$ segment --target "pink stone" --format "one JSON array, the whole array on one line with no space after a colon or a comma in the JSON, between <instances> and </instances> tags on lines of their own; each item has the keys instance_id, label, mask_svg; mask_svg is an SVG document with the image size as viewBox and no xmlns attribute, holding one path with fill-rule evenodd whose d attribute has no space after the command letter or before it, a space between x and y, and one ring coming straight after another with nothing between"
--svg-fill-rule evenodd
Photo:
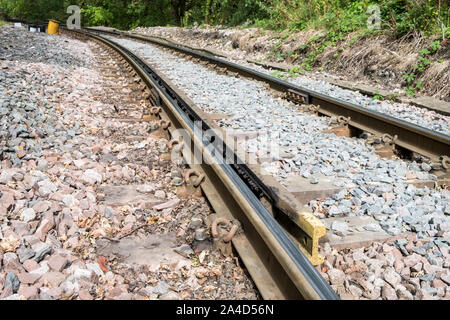
<instances>
[{"instance_id":1,"label":"pink stone","mask_svg":"<svg viewBox=\"0 0 450 320\"><path fill-rule=\"evenodd\" d=\"M7 214L7 208L5 206L1 205L0 206L0 216L6 216Z\"/></svg>"},{"instance_id":2,"label":"pink stone","mask_svg":"<svg viewBox=\"0 0 450 320\"><path fill-rule=\"evenodd\" d=\"M114 299L121 295L123 292L124 291L120 288L119 287L115 287L115 288L108 292L106 296L109 299Z\"/></svg>"},{"instance_id":3,"label":"pink stone","mask_svg":"<svg viewBox=\"0 0 450 320\"><path fill-rule=\"evenodd\" d=\"M336 285L341 285L343 284L345 279L345 275L344 272L338 269L329 269L328 272L329 279L331 284Z\"/></svg>"},{"instance_id":4,"label":"pink stone","mask_svg":"<svg viewBox=\"0 0 450 320\"><path fill-rule=\"evenodd\" d=\"M402 276L409 278L410 276L410 272L411 272L409 267L405 267L405 269L404 267L400 273Z\"/></svg>"},{"instance_id":5,"label":"pink stone","mask_svg":"<svg viewBox=\"0 0 450 320\"><path fill-rule=\"evenodd\" d=\"M0 299L6 298L7 297L13 294L14 293L12 287L8 287L3 290L3 291L0 295Z\"/></svg>"},{"instance_id":6,"label":"pink stone","mask_svg":"<svg viewBox=\"0 0 450 320\"><path fill-rule=\"evenodd\" d=\"M59 254L54 254L56 255L52 255L48 261L48 266L52 269L59 272L62 271L67 264L68 263L68 259L65 257Z\"/></svg>"},{"instance_id":7,"label":"pink stone","mask_svg":"<svg viewBox=\"0 0 450 320\"><path fill-rule=\"evenodd\" d=\"M37 287L33 286L26 286L22 285L19 287L18 294L22 296L23 296L28 300L32 299L36 299L38 296L38 291Z\"/></svg>"},{"instance_id":8,"label":"pink stone","mask_svg":"<svg viewBox=\"0 0 450 320\"><path fill-rule=\"evenodd\" d=\"M433 274L440 268L437 266L431 265L426 259L423 263L423 269L425 272L425 274Z\"/></svg>"},{"instance_id":9,"label":"pink stone","mask_svg":"<svg viewBox=\"0 0 450 320\"><path fill-rule=\"evenodd\" d=\"M51 287L56 288L65 280L66 276L63 274L59 272L50 272L45 274L44 274L39 281L40 284L50 283Z\"/></svg>"},{"instance_id":10,"label":"pink stone","mask_svg":"<svg viewBox=\"0 0 450 320\"><path fill-rule=\"evenodd\" d=\"M41 276L40 274L32 273L19 273L18 276L18 278L21 283L28 284L34 284Z\"/></svg>"},{"instance_id":11,"label":"pink stone","mask_svg":"<svg viewBox=\"0 0 450 320\"><path fill-rule=\"evenodd\" d=\"M65 195L64 193L60 192L56 192L54 193L50 196L51 201L52 200L59 201L62 201Z\"/></svg>"},{"instance_id":12,"label":"pink stone","mask_svg":"<svg viewBox=\"0 0 450 320\"><path fill-rule=\"evenodd\" d=\"M159 205L153 206L153 209L157 210L161 210L169 208L175 208L180 202L180 200L178 199L174 199Z\"/></svg>"},{"instance_id":13,"label":"pink stone","mask_svg":"<svg viewBox=\"0 0 450 320\"><path fill-rule=\"evenodd\" d=\"M382 288L382 298L385 300L398 300L398 298L394 289L389 285L384 285Z\"/></svg>"},{"instance_id":14,"label":"pink stone","mask_svg":"<svg viewBox=\"0 0 450 320\"><path fill-rule=\"evenodd\" d=\"M36 213L42 213L48 210L49 208L49 204L45 201L40 201L34 205L33 208L34 209Z\"/></svg>"},{"instance_id":15,"label":"pink stone","mask_svg":"<svg viewBox=\"0 0 450 320\"><path fill-rule=\"evenodd\" d=\"M398 273L402 272L401 271L404 267L404 263L400 260L395 260L394 265L395 271Z\"/></svg>"},{"instance_id":16,"label":"pink stone","mask_svg":"<svg viewBox=\"0 0 450 320\"><path fill-rule=\"evenodd\" d=\"M98 143L92 147L91 150L94 153L100 153L102 150L104 146L104 143Z\"/></svg>"},{"instance_id":17,"label":"pink stone","mask_svg":"<svg viewBox=\"0 0 450 320\"><path fill-rule=\"evenodd\" d=\"M4 253L3 258L3 271L9 272L10 271L19 272L19 273L23 271L24 269L20 263L18 257L14 254L10 252L6 253Z\"/></svg>"},{"instance_id":18,"label":"pink stone","mask_svg":"<svg viewBox=\"0 0 450 320\"><path fill-rule=\"evenodd\" d=\"M72 248L74 248L78 246L78 238L76 235L75 237L71 237L67 242L68 246Z\"/></svg>"},{"instance_id":19,"label":"pink stone","mask_svg":"<svg viewBox=\"0 0 450 320\"><path fill-rule=\"evenodd\" d=\"M60 236L61 237L66 235L67 227L64 221L63 221L61 222L60 222L57 228L58 236Z\"/></svg>"},{"instance_id":20,"label":"pink stone","mask_svg":"<svg viewBox=\"0 0 450 320\"><path fill-rule=\"evenodd\" d=\"M86 210L90 208L90 207L89 203L87 199L82 199L80 202L80 208L84 210Z\"/></svg>"},{"instance_id":21,"label":"pink stone","mask_svg":"<svg viewBox=\"0 0 450 320\"><path fill-rule=\"evenodd\" d=\"M126 234L130 232L131 232L131 231L133 228L133 224L128 224L126 225L122 228L122 229L120 233L122 234Z\"/></svg>"},{"instance_id":22,"label":"pink stone","mask_svg":"<svg viewBox=\"0 0 450 320\"><path fill-rule=\"evenodd\" d=\"M1 203L3 207L10 208L15 202L13 194L9 193L10 192L5 192L0 199L0 203Z\"/></svg>"},{"instance_id":23,"label":"pink stone","mask_svg":"<svg viewBox=\"0 0 450 320\"><path fill-rule=\"evenodd\" d=\"M408 180L412 180L417 179L417 175L415 175L415 174L408 171L406 173L406 179Z\"/></svg>"},{"instance_id":24,"label":"pink stone","mask_svg":"<svg viewBox=\"0 0 450 320\"><path fill-rule=\"evenodd\" d=\"M23 266L27 272L29 272L37 269L41 266L34 260L30 259L28 260L26 260L23 264Z\"/></svg>"},{"instance_id":25,"label":"pink stone","mask_svg":"<svg viewBox=\"0 0 450 320\"><path fill-rule=\"evenodd\" d=\"M50 205L50 209L54 210L56 212L60 212L62 210L61 207L58 202L52 201Z\"/></svg>"},{"instance_id":26,"label":"pink stone","mask_svg":"<svg viewBox=\"0 0 450 320\"><path fill-rule=\"evenodd\" d=\"M415 253L412 254L406 257L403 261L406 267L411 267L415 265L420 262L422 257L419 255Z\"/></svg>"},{"instance_id":27,"label":"pink stone","mask_svg":"<svg viewBox=\"0 0 450 320\"><path fill-rule=\"evenodd\" d=\"M45 241L45 238L47 234L54 226L54 223L52 218L51 220L46 218L47 219L43 219L40 225L36 231L35 233L39 238L41 241Z\"/></svg>"},{"instance_id":28,"label":"pink stone","mask_svg":"<svg viewBox=\"0 0 450 320\"><path fill-rule=\"evenodd\" d=\"M447 286L442 280L438 279L435 278L432 283L432 287L437 288L441 288L445 289Z\"/></svg>"},{"instance_id":29,"label":"pink stone","mask_svg":"<svg viewBox=\"0 0 450 320\"><path fill-rule=\"evenodd\" d=\"M88 164L89 162L89 160L87 159L78 159L73 161L74 165L78 168L82 168Z\"/></svg>"},{"instance_id":30,"label":"pink stone","mask_svg":"<svg viewBox=\"0 0 450 320\"><path fill-rule=\"evenodd\" d=\"M394 256L396 260L402 260L403 258L403 256L399 249L398 249L395 247L392 248L392 253Z\"/></svg>"},{"instance_id":31,"label":"pink stone","mask_svg":"<svg viewBox=\"0 0 450 320\"><path fill-rule=\"evenodd\" d=\"M93 300L94 298L92 296L87 290L83 289L78 292L78 297L79 295L80 300Z\"/></svg>"},{"instance_id":32,"label":"pink stone","mask_svg":"<svg viewBox=\"0 0 450 320\"><path fill-rule=\"evenodd\" d=\"M382 247L383 254L384 253L386 253L391 252L394 247L387 244L383 244Z\"/></svg>"}]
</instances>

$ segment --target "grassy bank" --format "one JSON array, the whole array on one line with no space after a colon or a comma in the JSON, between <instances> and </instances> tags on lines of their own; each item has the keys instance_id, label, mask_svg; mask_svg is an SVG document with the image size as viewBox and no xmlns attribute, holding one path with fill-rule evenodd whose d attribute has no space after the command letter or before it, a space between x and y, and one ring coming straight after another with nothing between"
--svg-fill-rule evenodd
<instances>
[{"instance_id":1,"label":"grassy bank","mask_svg":"<svg viewBox=\"0 0 450 320\"><path fill-rule=\"evenodd\" d=\"M23 0L0 0L0 11L11 17L34 20L57 19L64 21L69 17L65 10L69 5L78 4L82 10L82 22L86 25L105 25L127 30L139 26L176 25L188 27L198 24L233 26L255 26L275 30L290 30L321 29L338 32L347 32L367 28L367 20L374 21L376 14L379 18L380 29L396 38L412 33L434 34L441 33L449 35L449 15L450 5L448 1L438 0L384 0L380 1L364 0L156 0L152 1L140 0L129 1L121 0L108 1L102 0L37 0L33 1Z\"/></svg>"}]
</instances>

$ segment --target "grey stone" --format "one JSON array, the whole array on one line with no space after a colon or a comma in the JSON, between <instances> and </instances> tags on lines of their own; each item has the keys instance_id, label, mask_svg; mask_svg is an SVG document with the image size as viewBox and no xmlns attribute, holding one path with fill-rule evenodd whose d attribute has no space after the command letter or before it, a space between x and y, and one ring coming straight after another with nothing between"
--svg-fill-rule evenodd
<instances>
[{"instance_id":1,"label":"grey stone","mask_svg":"<svg viewBox=\"0 0 450 320\"><path fill-rule=\"evenodd\" d=\"M334 221L331 226L331 230L332 230L337 233L340 234L344 235L348 233L349 227L347 223L340 221Z\"/></svg>"},{"instance_id":2,"label":"grey stone","mask_svg":"<svg viewBox=\"0 0 450 320\"><path fill-rule=\"evenodd\" d=\"M419 277L419 279L423 281L432 281L435 277L435 275L433 274L426 274Z\"/></svg>"},{"instance_id":3,"label":"grey stone","mask_svg":"<svg viewBox=\"0 0 450 320\"><path fill-rule=\"evenodd\" d=\"M23 210L21 214L21 217L24 222L28 222L33 220L37 217L36 216L35 210L31 208L26 208L28 209Z\"/></svg>"},{"instance_id":4,"label":"grey stone","mask_svg":"<svg viewBox=\"0 0 450 320\"><path fill-rule=\"evenodd\" d=\"M153 288L153 293L156 294L161 295L159 296L166 294L169 290L170 286L164 281L159 281L157 285Z\"/></svg>"},{"instance_id":5,"label":"grey stone","mask_svg":"<svg viewBox=\"0 0 450 320\"><path fill-rule=\"evenodd\" d=\"M17 293L18 289L19 291L20 282L16 274L12 272L8 272L6 276L4 286L6 288L11 288L13 292L13 293Z\"/></svg>"},{"instance_id":6,"label":"grey stone","mask_svg":"<svg viewBox=\"0 0 450 320\"><path fill-rule=\"evenodd\" d=\"M341 213L339 209L337 208L339 207L337 207L333 205L334 206L330 206L330 208L329 208L327 213L331 216L337 215Z\"/></svg>"},{"instance_id":7,"label":"grey stone","mask_svg":"<svg viewBox=\"0 0 450 320\"><path fill-rule=\"evenodd\" d=\"M427 254L426 250L422 247L412 247L411 250L416 253L421 255L424 256Z\"/></svg>"},{"instance_id":8,"label":"grey stone","mask_svg":"<svg viewBox=\"0 0 450 320\"><path fill-rule=\"evenodd\" d=\"M46 196L57 191L57 186L53 183L52 183L50 179L46 179L38 183L40 196L41 195L44 196Z\"/></svg>"},{"instance_id":9,"label":"grey stone","mask_svg":"<svg viewBox=\"0 0 450 320\"><path fill-rule=\"evenodd\" d=\"M102 176L96 171L92 169L89 169L85 171L81 177L82 180L86 183L91 185L100 184L102 181Z\"/></svg>"},{"instance_id":10,"label":"grey stone","mask_svg":"<svg viewBox=\"0 0 450 320\"><path fill-rule=\"evenodd\" d=\"M394 236L400 234L402 232L399 228L393 227L386 229L386 232L389 234Z\"/></svg>"},{"instance_id":11,"label":"grey stone","mask_svg":"<svg viewBox=\"0 0 450 320\"><path fill-rule=\"evenodd\" d=\"M194 252L190 246L185 244L178 247L174 248L174 251L186 258L187 258L191 257L189 256L195 253Z\"/></svg>"},{"instance_id":12,"label":"grey stone","mask_svg":"<svg viewBox=\"0 0 450 320\"><path fill-rule=\"evenodd\" d=\"M29 248L25 248L22 250L18 250L19 258L20 263L24 263L25 261L34 257L35 256L35 252L33 249Z\"/></svg>"},{"instance_id":13,"label":"grey stone","mask_svg":"<svg viewBox=\"0 0 450 320\"><path fill-rule=\"evenodd\" d=\"M374 223L370 224L369 224L365 226L364 227L365 230L374 232L378 232L382 231L382 229L378 224Z\"/></svg>"},{"instance_id":14,"label":"grey stone","mask_svg":"<svg viewBox=\"0 0 450 320\"><path fill-rule=\"evenodd\" d=\"M38 263L44 259L45 255L50 253L51 252L51 248L49 245L45 244L37 251L36 252L34 259Z\"/></svg>"},{"instance_id":15,"label":"grey stone","mask_svg":"<svg viewBox=\"0 0 450 320\"><path fill-rule=\"evenodd\" d=\"M99 276L104 276L104 272L103 272L98 263L87 263L86 266L87 269L93 272Z\"/></svg>"},{"instance_id":16,"label":"grey stone","mask_svg":"<svg viewBox=\"0 0 450 320\"><path fill-rule=\"evenodd\" d=\"M328 274L330 282L333 285L343 285L345 279L345 275L343 271L338 269L333 268L333 269L328 270L327 274Z\"/></svg>"},{"instance_id":17,"label":"grey stone","mask_svg":"<svg viewBox=\"0 0 450 320\"><path fill-rule=\"evenodd\" d=\"M383 279L393 287L395 288L400 282L401 280L401 276L395 272L396 271L391 268L387 268L384 272L383 275Z\"/></svg>"},{"instance_id":18,"label":"grey stone","mask_svg":"<svg viewBox=\"0 0 450 320\"><path fill-rule=\"evenodd\" d=\"M431 166L426 163L422 163L421 166L422 170L426 171L427 172L428 172L432 169Z\"/></svg>"}]
</instances>

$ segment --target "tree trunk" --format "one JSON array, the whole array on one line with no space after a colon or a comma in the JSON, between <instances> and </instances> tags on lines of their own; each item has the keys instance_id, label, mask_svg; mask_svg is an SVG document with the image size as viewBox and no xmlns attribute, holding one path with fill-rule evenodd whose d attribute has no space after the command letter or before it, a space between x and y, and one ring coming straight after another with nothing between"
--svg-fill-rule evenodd
<instances>
[{"instance_id":1,"label":"tree trunk","mask_svg":"<svg viewBox=\"0 0 450 320\"><path fill-rule=\"evenodd\" d=\"M211 0L206 0L205 18L205 24L209 24L210 17L211 5Z\"/></svg>"}]
</instances>

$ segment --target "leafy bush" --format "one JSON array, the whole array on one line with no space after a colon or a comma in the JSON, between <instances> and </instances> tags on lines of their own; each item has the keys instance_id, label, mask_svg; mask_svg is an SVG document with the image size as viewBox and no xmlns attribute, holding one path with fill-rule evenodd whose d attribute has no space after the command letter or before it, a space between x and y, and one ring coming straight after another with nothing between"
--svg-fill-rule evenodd
<instances>
[{"instance_id":1,"label":"leafy bush","mask_svg":"<svg viewBox=\"0 0 450 320\"><path fill-rule=\"evenodd\" d=\"M113 22L114 17L112 13L103 7L92 6L88 5L85 9L82 9L82 13L84 17L88 19L92 25L111 25Z\"/></svg>"}]
</instances>

